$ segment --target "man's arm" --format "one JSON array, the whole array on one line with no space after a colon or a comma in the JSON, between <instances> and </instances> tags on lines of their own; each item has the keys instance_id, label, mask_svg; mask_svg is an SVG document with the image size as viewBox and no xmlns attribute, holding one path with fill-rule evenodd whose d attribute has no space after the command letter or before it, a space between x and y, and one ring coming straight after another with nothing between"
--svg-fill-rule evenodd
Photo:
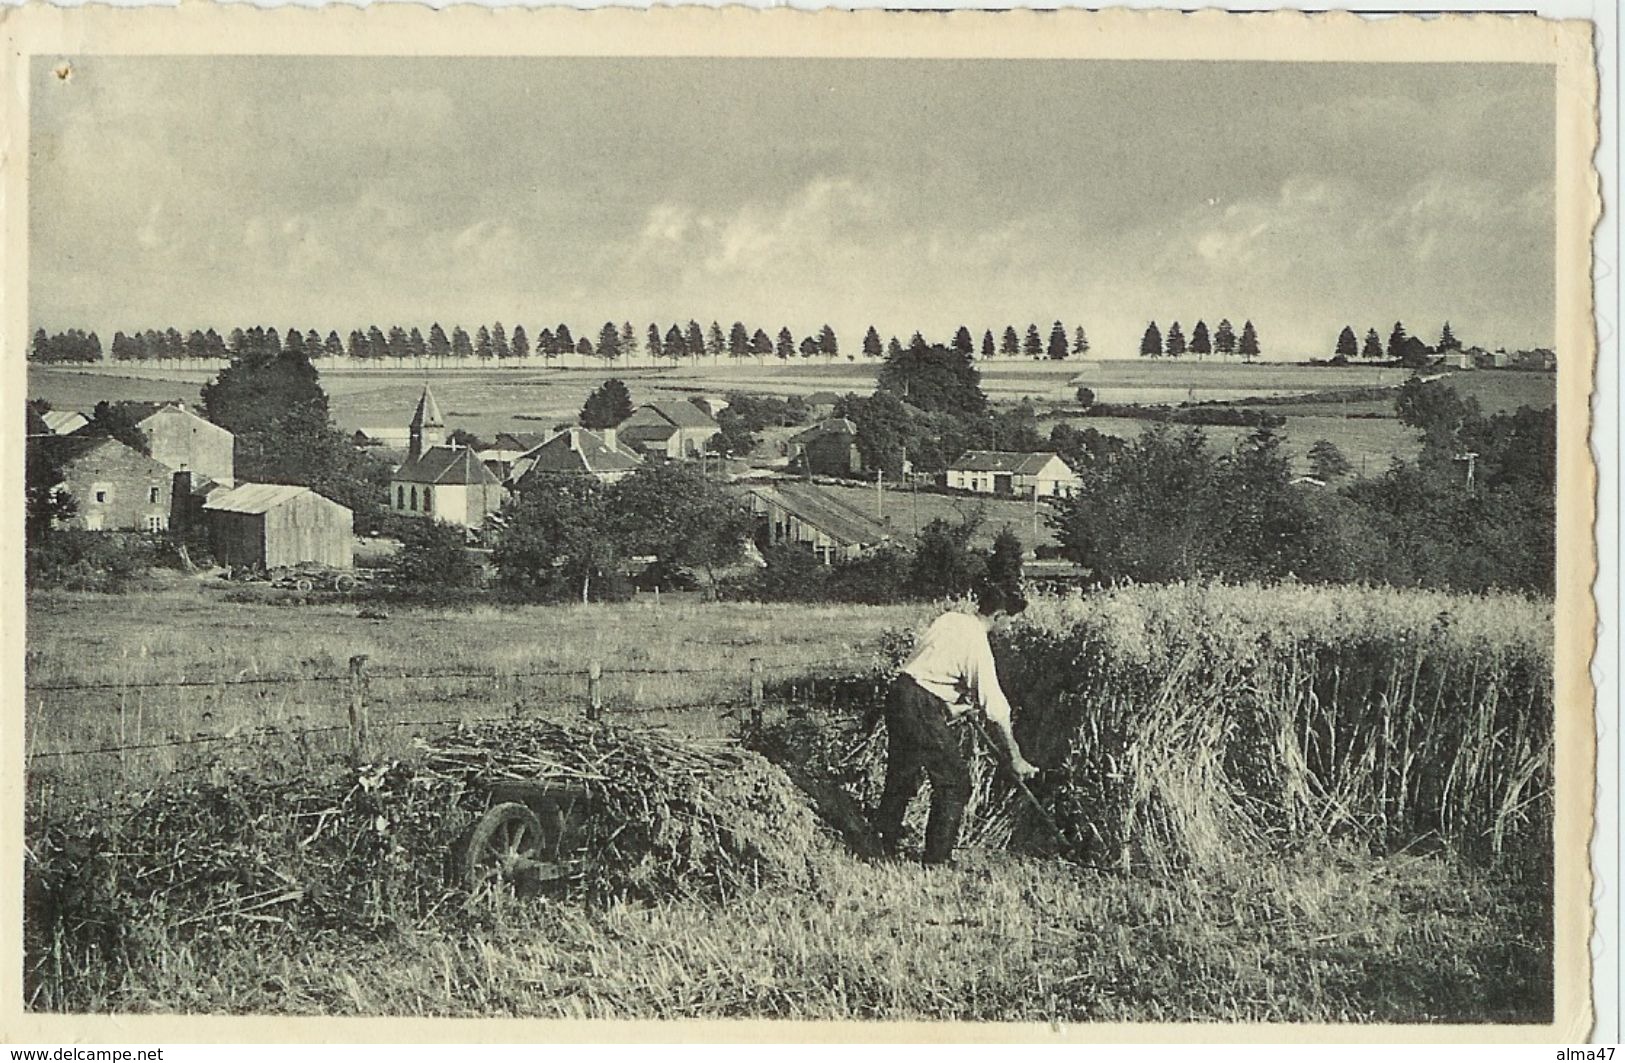
<instances>
[{"instance_id":1,"label":"man's arm","mask_svg":"<svg viewBox=\"0 0 1625 1063\"><path fill-rule=\"evenodd\" d=\"M998 679L995 661L989 645L984 638L981 650L977 655L974 680L977 699L984 719L998 730L1008 755L1011 768L1019 778L1030 778L1039 770L1025 759L1014 736L1011 718L1011 710Z\"/></svg>"}]
</instances>

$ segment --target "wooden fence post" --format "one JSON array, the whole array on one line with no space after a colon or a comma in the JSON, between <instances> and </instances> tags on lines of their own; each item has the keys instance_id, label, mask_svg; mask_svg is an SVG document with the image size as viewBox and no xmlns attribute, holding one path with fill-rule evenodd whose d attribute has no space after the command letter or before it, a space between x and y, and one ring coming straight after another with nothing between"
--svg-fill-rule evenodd
<instances>
[{"instance_id":1,"label":"wooden fence post","mask_svg":"<svg viewBox=\"0 0 1625 1063\"><path fill-rule=\"evenodd\" d=\"M587 718L595 722L600 718L602 706L601 683L602 668L600 661L594 660L589 663L588 670L588 695Z\"/></svg>"},{"instance_id":2,"label":"wooden fence post","mask_svg":"<svg viewBox=\"0 0 1625 1063\"><path fill-rule=\"evenodd\" d=\"M358 764L364 762L367 754L368 724L365 694L367 682L366 667L367 655L353 655L349 660L349 685L350 691L349 724L352 758Z\"/></svg>"},{"instance_id":3,"label":"wooden fence post","mask_svg":"<svg viewBox=\"0 0 1625 1063\"><path fill-rule=\"evenodd\" d=\"M749 661L750 726L753 732L759 731L763 721L763 681L762 677L763 667L761 659L753 656Z\"/></svg>"}]
</instances>

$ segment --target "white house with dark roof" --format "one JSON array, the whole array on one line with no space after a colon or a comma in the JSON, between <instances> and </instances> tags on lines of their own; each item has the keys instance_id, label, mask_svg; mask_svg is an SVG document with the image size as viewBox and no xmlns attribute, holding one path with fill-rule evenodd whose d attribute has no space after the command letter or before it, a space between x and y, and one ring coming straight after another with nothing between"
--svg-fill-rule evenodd
<instances>
[{"instance_id":1,"label":"white house with dark roof","mask_svg":"<svg viewBox=\"0 0 1625 1063\"><path fill-rule=\"evenodd\" d=\"M988 451L967 451L947 469L947 487L979 493L1021 497L1068 497L1080 486L1080 479L1067 463L1056 454L1048 452L1031 453Z\"/></svg>"},{"instance_id":2,"label":"white house with dark roof","mask_svg":"<svg viewBox=\"0 0 1625 1063\"><path fill-rule=\"evenodd\" d=\"M392 473L390 489L390 510L399 515L439 520L472 529L480 527L488 515L499 510L509 495L501 480L470 447L446 445L445 425L430 389L425 385L410 426L407 459Z\"/></svg>"},{"instance_id":3,"label":"white house with dark roof","mask_svg":"<svg viewBox=\"0 0 1625 1063\"><path fill-rule=\"evenodd\" d=\"M560 432L515 461L509 483L513 490L522 492L542 478L549 476L591 476L604 483L614 483L643 465L642 458L630 448L619 442L617 429L612 428L596 431L572 426Z\"/></svg>"},{"instance_id":4,"label":"white house with dark roof","mask_svg":"<svg viewBox=\"0 0 1625 1063\"><path fill-rule=\"evenodd\" d=\"M706 445L719 431L717 421L701 407L691 402L674 401L649 403L639 407L617 426L621 442L648 456L663 456L670 459L693 457L704 453Z\"/></svg>"}]
</instances>

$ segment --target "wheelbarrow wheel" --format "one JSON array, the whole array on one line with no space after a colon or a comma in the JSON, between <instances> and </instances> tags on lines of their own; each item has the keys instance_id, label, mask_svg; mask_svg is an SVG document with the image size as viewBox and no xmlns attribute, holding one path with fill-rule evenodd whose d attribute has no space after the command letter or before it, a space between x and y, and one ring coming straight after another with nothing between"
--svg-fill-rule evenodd
<instances>
[{"instance_id":1,"label":"wheelbarrow wheel","mask_svg":"<svg viewBox=\"0 0 1625 1063\"><path fill-rule=\"evenodd\" d=\"M538 865L545 843L542 822L528 806L517 802L505 802L491 807L476 824L463 851L462 878L465 886L472 890L482 887L517 883Z\"/></svg>"}]
</instances>

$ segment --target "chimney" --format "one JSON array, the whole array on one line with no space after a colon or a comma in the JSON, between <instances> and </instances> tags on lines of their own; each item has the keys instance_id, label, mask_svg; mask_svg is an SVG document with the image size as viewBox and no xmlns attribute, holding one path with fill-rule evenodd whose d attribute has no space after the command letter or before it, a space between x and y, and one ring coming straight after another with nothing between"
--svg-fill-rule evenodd
<instances>
[{"instance_id":1,"label":"chimney","mask_svg":"<svg viewBox=\"0 0 1625 1063\"><path fill-rule=\"evenodd\" d=\"M613 451L617 446L617 427L609 427L602 430L602 437L606 448Z\"/></svg>"},{"instance_id":2,"label":"chimney","mask_svg":"<svg viewBox=\"0 0 1625 1063\"><path fill-rule=\"evenodd\" d=\"M173 473L169 521L170 527L178 532L185 532L192 521L194 502L192 496L192 474L183 464L182 469Z\"/></svg>"},{"instance_id":3,"label":"chimney","mask_svg":"<svg viewBox=\"0 0 1625 1063\"><path fill-rule=\"evenodd\" d=\"M568 449L572 452L578 452L580 449L579 437L575 429L568 430L567 441Z\"/></svg>"}]
</instances>

